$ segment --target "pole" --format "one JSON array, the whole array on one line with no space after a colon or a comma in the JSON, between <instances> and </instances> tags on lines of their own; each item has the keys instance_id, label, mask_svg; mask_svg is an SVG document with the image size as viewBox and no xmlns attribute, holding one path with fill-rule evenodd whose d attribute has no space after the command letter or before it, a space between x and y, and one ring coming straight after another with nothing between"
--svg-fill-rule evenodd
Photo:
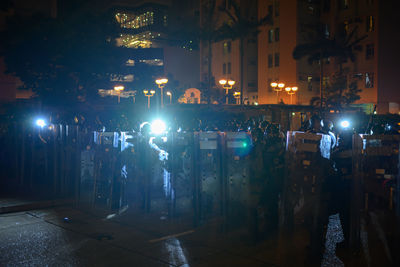
<instances>
[{"instance_id":1,"label":"pole","mask_svg":"<svg viewBox=\"0 0 400 267\"><path fill-rule=\"evenodd\" d=\"M150 109L150 96L148 96L148 109Z\"/></svg>"},{"instance_id":2,"label":"pole","mask_svg":"<svg viewBox=\"0 0 400 267\"><path fill-rule=\"evenodd\" d=\"M322 111L323 105L322 103L323 99L323 56L322 58L323 54L321 49L320 56L320 111L322 115Z\"/></svg>"},{"instance_id":3,"label":"pole","mask_svg":"<svg viewBox=\"0 0 400 267\"><path fill-rule=\"evenodd\" d=\"M228 90L230 89L226 88L225 87L226 91L226 103L228 106Z\"/></svg>"},{"instance_id":4,"label":"pole","mask_svg":"<svg viewBox=\"0 0 400 267\"><path fill-rule=\"evenodd\" d=\"M161 90L161 108L163 108L163 87L165 87L161 85L159 86Z\"/></svg>"},{"instance_id":5,"label":"pole","mask_svg":"<svg viewBox=\"0 0 400 267\"><path fill-rule=\"evenodd\" d=\"M292 96L293 98L293 94L290 94L291 105L292 103L293 105Z\"/></svg>"},{"instance_id":6,"label":"pole","mask_svg":"<svg viewBox=\"0 0 400 267\"><path fill-rule=\"evenodd\" d=\"M120 92L118 92L118 103L120 103Z\"/></svg>"},{"instance_id":7,"label":"pole","mask_svg":"<svg viewBox=\"0 0 400 267\"><path fill-rule=\"evenodd\" d=\"M241 96L240 94L241 103L243 103L243 93L244 75L244 41L244 37L240 38L240 90Z\"/></svg>"}]
</instances>

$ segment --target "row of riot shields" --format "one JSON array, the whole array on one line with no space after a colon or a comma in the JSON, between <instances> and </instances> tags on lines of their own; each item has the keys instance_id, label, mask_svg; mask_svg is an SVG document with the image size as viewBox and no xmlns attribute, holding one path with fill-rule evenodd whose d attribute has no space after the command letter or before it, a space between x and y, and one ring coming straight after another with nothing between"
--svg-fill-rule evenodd
<instances>
[{"instance_id":1,"label":"row of riot shields","mask_svg":"<svg viewBox=\"0 0 400 267\"><path fill-rule=\"evenodd\" d=\"M81 152L81 177L80 200L81 204L99 208L119 209L128 206L133 209L149 213L155 213L168 218L185 218L192 219L194 224L198 225L213 219L233 218L229 224L235 225L242 223L247 211L246 207L249 200L249 169L251 145L251 138L249 134L244 132L230 132L226 133L212 132L187 132L173 133L166 136L147 136L139 134L96 132L94 136L94 146Z\"/></svg>"},{"instance_id":2,"label":"row of riot shields","mask_svg":"<svg viewBox=\"0 0 400 267\"><path fill-rule=\"evenodd\" d=\"M226 230L246 225L255 237L262 235L266 228L288 233L306 230L310 258L317 258L322 252L328 224L332 215L339 214L342 238L348 246L358 247L360 238L360 217L364 209L386 207L388 211L398 209L398 182L399 137L354 135L349 147L331 152L331 140L329 135L298 132L287 132L286 148L280 149L279 140L255 141L248 132L176 132L161 136L150 136L137 133L95 133L93 137L95 145L81 152L81 177L80 202L90 206L116 210L127 207L131 209L168 218L192 219L193 225L199 225L219 219Z\"/></svg>"},{"instance_id":3,"label":"row of riot shields","mask_svg":"<svg viewBox=\"0 0 400 267\"><path fill-rule=\"evenodd\" d=\"M26 123L22 124L16 123L9 123L0 135L0 142L2 149L0 153L0 183L1 191L7 194L20 194L42 199L51 198L73 198L79 187L80 154L81 148L83 143L89 143L86 139L88 133L76 125L50 124L42 127Z\"/></svg>"},{"instance_id":4,"label":"row of riot shields","mask_svg":"<svg viewBox=\"0 0 400 267\"><path fill-rule=\"evenodd\" d=\"M399 218L399 158L400 136L380 135L361 135L355 134L351 136L347 146L337 148L331 152L329 135L298 132L288 132L286 146L286 169L281 210L282 228L293 237L297 232L306 230L308 243L306 245L309 259L319 259L323 251L328 249L323 247L329 235L329 225L334 218L339 219L336 225L336 236L333 243L344 243L346 247L356 250L360 248L360 236L361 222L370 210L378 212L385 224L390 224L387 219Z\"/></svg>"},{"instance_id":5,"label":"row of riot shields","mask_svg":"<svg viewBox=\"0 0 400 267\"><path fill-rule=\"evenodd\" d=\"M398 200L399 172L399 159L400 135L359 135L355 141L359 152L359 169L357 175L362 179L364 192L363 204L365 210L385 210L395 212L398 214L399 204Z\"/></svg>"}]
</instances>

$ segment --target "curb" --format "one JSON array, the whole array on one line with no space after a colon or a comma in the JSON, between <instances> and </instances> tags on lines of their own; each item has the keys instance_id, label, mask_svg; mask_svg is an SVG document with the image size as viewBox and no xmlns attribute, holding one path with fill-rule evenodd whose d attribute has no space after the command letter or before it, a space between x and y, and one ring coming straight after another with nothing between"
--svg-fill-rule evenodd
<instances>
[{"instance_id":1,"label":"curb","mask_svg":"<svg viewBox=\"0 0 400 267\"><path fill-rule=\"evenodd\" d=\"M60 206L71 205L75 202L71 199L64 199L62 200L58 200L40 201L32 203L27 203L25 204L8 206L0 207L0 214L10 213L26 211L38 209L42 209L47 208Z\"/></svg>"}]
</instances>

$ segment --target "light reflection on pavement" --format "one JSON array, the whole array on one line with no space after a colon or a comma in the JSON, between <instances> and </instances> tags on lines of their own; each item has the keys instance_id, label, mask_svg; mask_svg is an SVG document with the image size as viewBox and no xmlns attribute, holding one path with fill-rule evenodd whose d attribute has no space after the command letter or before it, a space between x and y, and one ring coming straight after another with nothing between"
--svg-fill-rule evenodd
<instances>
[{"instance_id":1,"label":"light reflection on pavement","mask_svg":"<svg viewBox=\"0 0 400 267\"><path fill-rule=\"evenodd\" d=\"M326 235L325 250L323 257L323 260L321 266L323 267L340 266L344 266L344 264L336 255L336 245L344 241L344 237L340 219L339 214L329 216L329 220L328 227Z\"/></svg>"},{"instance_id":2,"label":"light reflection on pavement","mask_svg":"<svg viewBox=\"0 0 400 267\"><path fill-rule=\"evenodd\" d=\"M175 238L171 238L168 242L164 242L165 248L166 250L169 254L169 261L172 265L179 266L185 266L189 267L189 264L184 252L182 248L179 240Z\"/></svg>"}]
</instances>

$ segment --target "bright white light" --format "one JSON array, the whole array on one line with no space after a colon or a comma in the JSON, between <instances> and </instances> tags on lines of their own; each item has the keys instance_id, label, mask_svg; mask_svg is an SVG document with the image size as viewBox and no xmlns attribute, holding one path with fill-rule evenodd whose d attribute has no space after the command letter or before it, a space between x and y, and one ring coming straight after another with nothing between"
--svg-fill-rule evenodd
<instances>
[{"instance_id":1,"label":"bright white light","mask_svg":"<svg viewBox=\"0 0 400 267\"><path fill-rule=\"evenodd\" d=\"M158 135L164 133L166 130L166 124L161 120L158 119L154 121L153 122L151 125L151 132Z\"/></svg>"},{"instance_id":2,"label":"bright white light","mask_svg":"<svg viewBox=\"0 0 400 267\"><path fill-rule=\"evenodd\" d=\"M341 121L340 125L342 126L340 127L347 128L350 126L350 122L346 120L342 121Z\"/></svg>"},{"instance_id":3,"label":"bright white light","mask_svg":"<svg viewBox=\"0 0 400 267\"><path fill-rule=\"evenodd\" d=\"M37 119L36 121L36 125L42 128L45 126L46 126L46 124L45 120L41 119Z\"/></svg>"}]
</instances>

